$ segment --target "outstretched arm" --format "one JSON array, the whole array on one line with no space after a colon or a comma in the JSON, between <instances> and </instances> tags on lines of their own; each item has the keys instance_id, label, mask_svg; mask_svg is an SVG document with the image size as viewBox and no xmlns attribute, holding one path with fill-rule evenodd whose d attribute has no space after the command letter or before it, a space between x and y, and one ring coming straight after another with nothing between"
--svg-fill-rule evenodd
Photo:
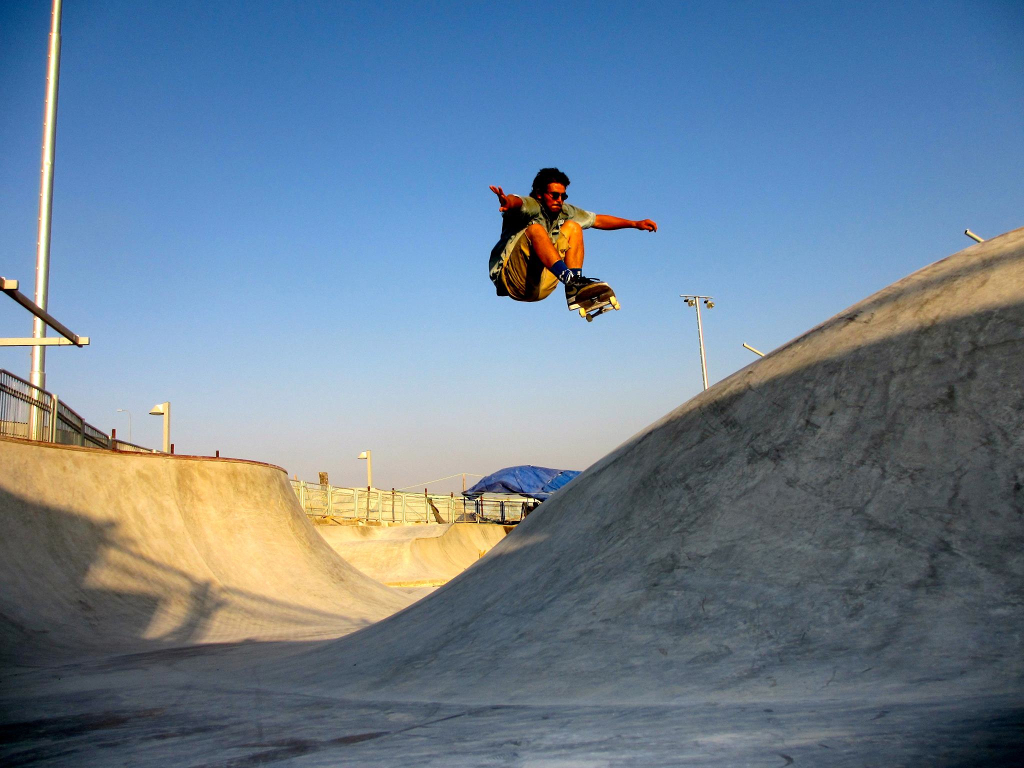
<instances>
[{"instance_id":1,"label":"outstretched arm","mask_svg":"<svg viewBox=\"0 0 1024 768\"><path fill-rule=\"evenodd\" d=\"M629 228L633 228L653 232L657 231L657 225L654 221L647 219L637 221L625 219L613 216L597 214L594 221L593 228L601 230L615 230Z\"/></svg>"},{"instance_id":2,"label":"outstretched arm","mask_svg":"<svg viewBox=\"0 0 1024 768\"><path fill-rule=\"evenodd\" d=\"M497 195L499 203L499 211L503 213L509 210L521 207L523 203L522 199L514 194L506 196L501 187L492 185L489 189Z\"/></svg>"}]
</instances>

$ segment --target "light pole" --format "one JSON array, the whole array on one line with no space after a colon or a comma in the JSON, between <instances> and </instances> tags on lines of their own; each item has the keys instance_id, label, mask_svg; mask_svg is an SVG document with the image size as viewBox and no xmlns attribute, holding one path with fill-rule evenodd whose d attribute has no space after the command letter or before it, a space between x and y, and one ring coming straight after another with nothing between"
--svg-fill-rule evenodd
<instances>
[{"instance_id":1,"label":"light pole","mask_svg":"<svg viewBox=\"0 0 1024 768\"><path fill-rule=\"evenodd\" d=\"M368 489L372 487L372 451L368 450L360 453L357 458L358 459L367 461L367 483Z\"/></svg>"},{"instance_id":2,"label":"light pole","mask_svg":"<svg viewBox=\"0 0 1024 768\"><path fill-rule=\"evenodd\" d=\"M697 295L680 295L686 302L688 306L695 307L696 311L699 342L700 359L702 370L703 387L705 391L709 388L706 364L701 315L699 306L702 300L708 310L715 306L713 297Z\"/></svg>"},{"instance_id":3,"label":"light pole","mask_svg":"<svg viewBox=\"0 0 1024 768\"><path fill-rule=\"evenodd\" d=\"M170 436L170 420L171 406L170 402L164 402L153 407L149 413L151 415L163 416L163 452L169 454L171 449Z\"/></svg>"},{"instance_id":4,"label":"light pole","mask_svg":"<svg viewBox=\"0 0 1024 768\"><path fill-rule=\"evenodd\" d=\"M370 508L370 498L372 486L372 451L367 450L360 453L357 457L358 459L367 461L367 485L366 508L366 516L369 520Z\"/></svg>"},{"instance_id":5,"label":"light pole","mask_svg":"<svg viewBox=\"0 0 1024 768\"><path fill-rule=\"evenodd\" d=\"M48 292L56 131L61 39L61 0L53 0L52 4L48 54L46 93L44 105L44 117L38 223L37 232L37 251L35 293L35 303L41 310L46 311L48 302ZM33 346L31 350L31 366L30 383L41 389L45 389L45 347ZM40 339L46 336L46 323L37 316L33 322L33 338Z\"/></svg>"},{"instance_id":6,"label":"light pole","mask_svg":"<svg viewBox=\"0 0 1024 768\"><path fill-rule=\"evenodd\" d=\"M130 410L118 408L116 412L125 412L128 416L129 425L128 438L128 442L131 443L132 441L132 416Z\"/></svg>"}]
</instances>

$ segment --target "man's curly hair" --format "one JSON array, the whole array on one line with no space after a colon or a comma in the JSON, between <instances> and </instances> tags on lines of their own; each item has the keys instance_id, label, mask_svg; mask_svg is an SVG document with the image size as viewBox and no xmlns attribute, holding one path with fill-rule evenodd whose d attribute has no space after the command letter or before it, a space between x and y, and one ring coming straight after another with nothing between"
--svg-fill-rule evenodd
<instances>
[{"instance_id":1,"label":"man's curly hair","mask_svg":"<svg viewBox=\"0 0 1024 768\"><path fill-rule=\"evenodd\" d=\"M539 198L541 193L545 192L548 185L552 183L557 183L562 185L568 187L570 183L569 177L563 172L556 168L542 168L536 175L533 181L531 193L532 197Z\"/></svg>"}]
</instances>

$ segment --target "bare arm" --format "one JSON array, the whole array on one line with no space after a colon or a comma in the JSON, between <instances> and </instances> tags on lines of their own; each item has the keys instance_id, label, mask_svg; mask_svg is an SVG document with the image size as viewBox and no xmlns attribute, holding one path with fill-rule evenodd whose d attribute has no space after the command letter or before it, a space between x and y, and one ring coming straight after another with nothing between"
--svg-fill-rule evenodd
<instances>
[{"instance_id":1,"label":"bare arm","mask_svg":"<svg viewBox=\"0 0 1024 768\"><path fill-rule=\"evenodd\" d=\"M633 228L653 232L657 231L657 225L654 221L647 219L637 221L625 219L613 216L597 214L594 221L593 228L601 230L615 230L629 228Z\"/></svg>"},{"instance_id":2,"label":"bare arm","mask_svg":"<svg viewBox=\"0 0 1024 768\"><path fill-rule=\"evenodd\" d=\"M491 185L489 189L497 195L499 203L499 211L503 213L521 207L523 203L522 199L514 194L510 195L506 195L500 186L495 186Z\"/></svg>"}]
</instances>

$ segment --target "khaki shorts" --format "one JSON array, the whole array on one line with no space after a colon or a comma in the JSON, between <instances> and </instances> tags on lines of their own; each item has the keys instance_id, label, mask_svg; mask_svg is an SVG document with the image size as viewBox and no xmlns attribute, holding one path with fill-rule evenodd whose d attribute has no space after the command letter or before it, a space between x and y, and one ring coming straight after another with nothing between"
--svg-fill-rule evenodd
<instances>
[{"instance_id":1,"label":"khaki shorts","mask_svg":"<svg viewBox=\"0 0 1024 768\"><path fill-rule=\"evenodd\" d=\"M543 300L553 292L559 283L554 274L543 265L539 258L532 254L529 241L524 230L506 248L506 256L501 274L501 279L509 296L518 301L531 302ZM564 258L569 246L568 238L561 232L554 244L560 258Z\"/></svg>"}]
</instances>

